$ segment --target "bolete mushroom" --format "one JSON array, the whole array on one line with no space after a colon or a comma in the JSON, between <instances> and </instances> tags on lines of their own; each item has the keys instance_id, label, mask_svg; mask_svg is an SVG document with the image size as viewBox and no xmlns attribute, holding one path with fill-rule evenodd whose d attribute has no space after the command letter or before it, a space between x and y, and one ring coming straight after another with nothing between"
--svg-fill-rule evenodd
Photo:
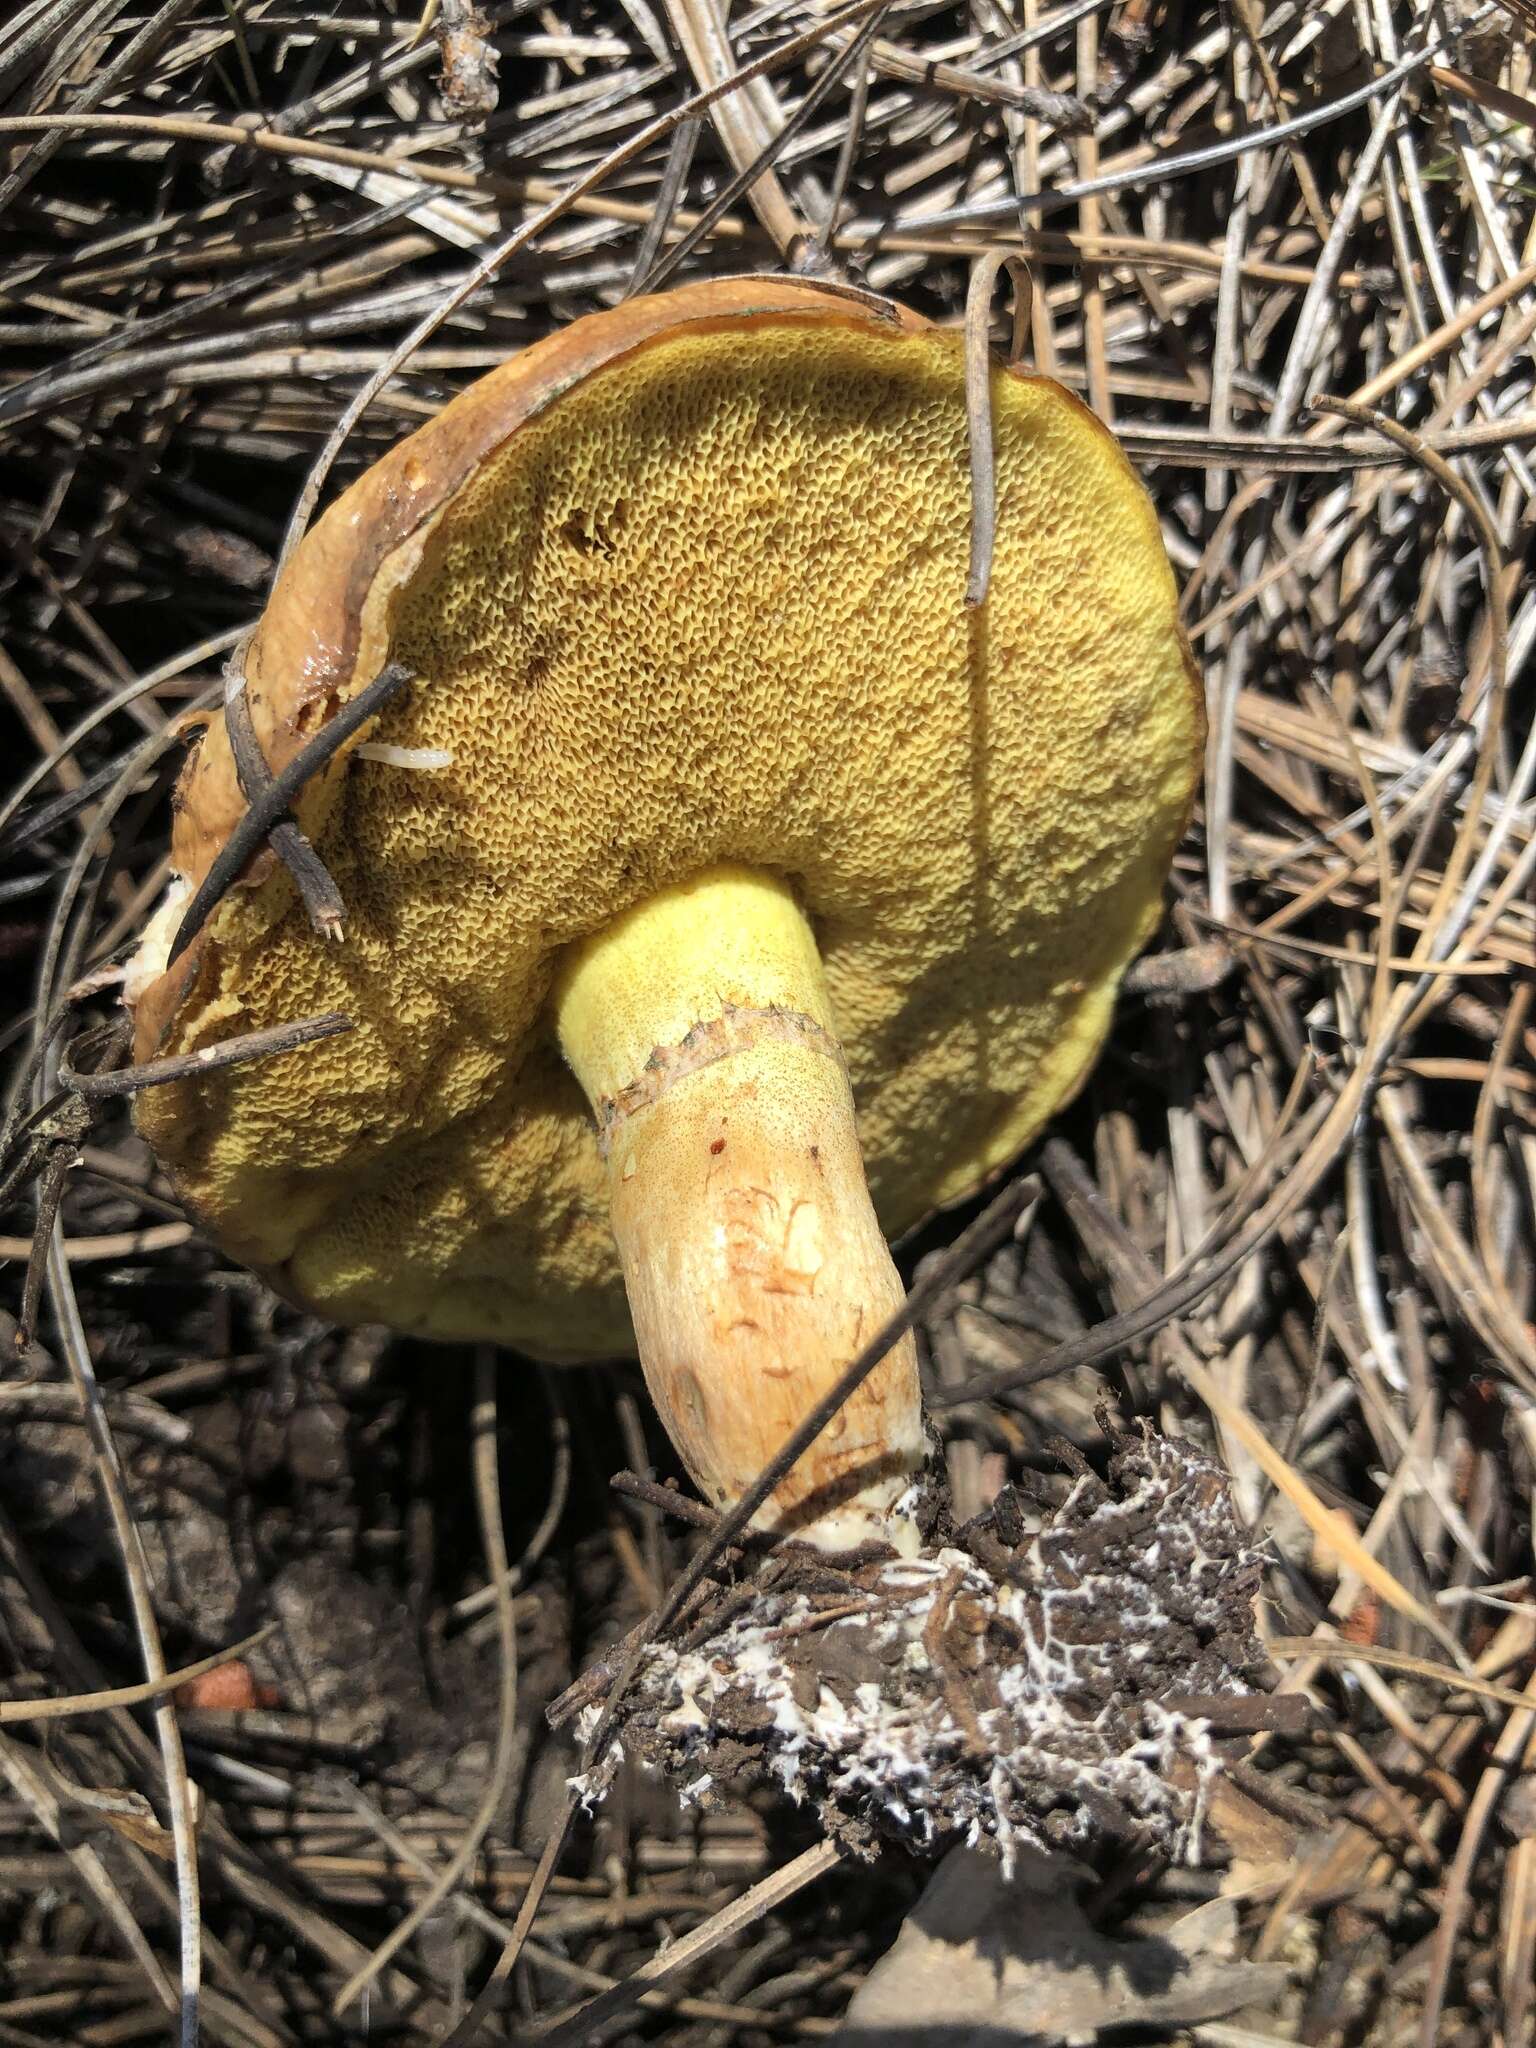
<instances>
[{"instance_id":1,"label":"bolete mushroom","mask_svg":"<svg viewBox=\"0 0 1536 2048\"><path fill-rule=\"evenodd\" d=\"M453 1339L496 1339L547 1359L638 1352L662 1418L708 1499L736 1497L902 1297L886 1239L983 1184L1083 1082L1105 1033L1120 973L1151 932L1201 760L1202 708L1153 507L1112 435L1056 382L993 366L998 521L989 601L963 606L971 515L962 338L870 294L759 277L697 284L582 319L481 379L358 480L317 523L281 574L243 663L251 728L274 773L392 660L416 680L305 789L296 810L346 901L345 944L315 935L286 873L263 853L173 961L180 909L245 811L224 716L210 721L181 781L172 858L180 880L131 965L138 1056L191 1050L300 1015L340 1008L356 1029L297 1055L143 1092L137 1116L194 1215L228 1250L319 1313ZM911 1340L897 1347L778 1491L764 1517L835 1546L876 1534L908 1548L907 1496L925 1450Z\"/></svg>"}]
</instances>

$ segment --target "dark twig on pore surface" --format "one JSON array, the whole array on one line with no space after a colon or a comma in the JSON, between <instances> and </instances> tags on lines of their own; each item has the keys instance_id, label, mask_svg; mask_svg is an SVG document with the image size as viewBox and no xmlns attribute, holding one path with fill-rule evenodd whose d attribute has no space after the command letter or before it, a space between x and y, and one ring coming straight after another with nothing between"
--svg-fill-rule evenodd
<instances>
[{"instance_id":1,"label":"dark twig on pore surface","mask_svg":"<svg viewBox=\"0 0 1536 2048\"><path fill-rule=\"evenodd\" d=\"M266 839L288 870L300 895L314 931L329 939L340 939L345 913L340 890L311 843L287 810L271 826ZM226 691L224 719L240 786L249 806L256 808L268 801L274 779L254 729L248 691L241 677Z\"/></svg>"},{"instance_id":2,"label":"dark twig on pore surface","mask_svg":"<svg viewBox=\"0 0 1536 2048\"><path fill-rule=\"evenodd\" d=\"M348 738L378 713L414 678L403 664L391 662L355 696L340 707L250 805L200 883L180 923L168 957L168 967L178 959L278 823L305 784L328 764Z\"/></svg>"},{"instance_id":3,"label":"dark twig on pore surface","mask_svg":"<svg viewBox=\"0 0 1536 2048\"><path fill-rule=\"evenodd\" d=\"M67 1088L90 1100L130 1095L142 1089L169 1084L228 1067L274 1057L353 1030L353 1020L344 1013L333 1011L259 1030L212 1044L194 1052L100 1072L81 1070L73 1064L72 1056L85 1041L76 1041L64 1050L60 1063L60 1079Z\"/></svg>"}]
</instances>

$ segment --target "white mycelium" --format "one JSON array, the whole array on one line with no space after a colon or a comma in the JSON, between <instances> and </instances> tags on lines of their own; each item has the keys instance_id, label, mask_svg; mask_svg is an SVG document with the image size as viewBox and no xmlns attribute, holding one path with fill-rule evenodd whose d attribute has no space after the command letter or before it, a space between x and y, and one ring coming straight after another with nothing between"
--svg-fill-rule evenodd
<instances>
[{"instance_id":1,"label":"white mycelium","mask_svg":"<svg viewBox=\"0 0 1536 2048\"><path fill-rule=\"evenodd\" d=\"M901 1667L890 1686L861 1681L843 1698L823 1679L813 1704L802 1705L780 1646L781 1630L814 1623L814 1608L802 1596L767 1621L760 1615L735 1620L702 1651L657 1650L650 1685L666 1677L673 1705L658 1717L657 1732L671 1739L686 1763L691 1749L705 1755L744 1692L773 1717L762 1738L767 1767L791 1798L860 1809L870 1803L919 1849L963 1826L969 1843L992 1836L1009 1866L1016 1840L1044 1846L1035 1829L1012 1818L1014 1784L1023 1779L1098 1789L1138 1813L1174 1819L1184 1851L1193 1857L1210 1746L1204 1723L1146 1704L1146 1732L1125 1749L1092 1760L1066 1703L1083 1650L1056 1640L1048 1598L1043 1631L1031 1631L1023 1594L999 1585L962 1553L942 1550L936 1558L905 1561L880 1574L880 1590L901 1598L862 1625L876 1654L895 1647ZM1009 1617L1027 1636L1019 1661L996 1671L1002 1707L978 1712L976 1725L991 1756L984 1771L946 1769L967 1760L975 1740L946 1701L921 1637L941 1586ZM1192 1797L1176 1793L1169 1777L1181 1757L1197 1764ZM1067 1843L1086 1831L1089 1810L1080 1806ZM1129 1627L1152 1625L1152 1616L1126 1616Z\"/></svg>"},{"instance_id":2,"label":"white mycelium","mask_svg":"<svg viewBox=\"0 0 1536 2048\"><path fill-rule=\"evenodd\" d=\"M1154 1841L1166 1852L1195 1861L1207 1789L1220 1762L1206 1720L1163 1704L1158 1694L1248 1691L1243 1672L1224 1661L1254 1570L1215 1468L1178 1446L1152 1439L1122 1454L1118 1497L1086 1473L1043 1527L1013 1551L1003 1578L957 1547L864 1569L849 1578L846 1598L826 1585L768 1590L694 1647L652 1646L638 1681L642 1752L662 1760L696 1800L743 1767L818 1807L829 1824L862 1840L891 1835L918 1850L958 1837L994 1842L1007 1865L1021 1844L1074 1852L1107 1835Z\"/></svg>"},{"instance_id":3,"label":"white mycelium","mask_svg":"<svg viewBox=\"0 0 1536 2048\"><path fill-rule=\"evenodd\" d=\"M690 1799L705 1802L730 1778L763 1777L820 1811L826 1826L856 1848L888 1836L919 1850L957 1839L993 1843L1009 1867L1020 1844L1073 1853L1105 1840L1140 1841L1194 1863L1210 1781L1222 1764L1206 1719L1168 1702L1247 1692L1257 1657L1250 1616L1258 1562L1238 1527L1220 1470L1184 1445L1151 1436L1119 1439L1108 1486L1085 1472L1027 1540L976 1545L998 1571L960 1547L835 1573L784 1569L744 1607L730 1603L709 1635L647 1650L624 1727L627 1744L665 1765ZM615 1750L579 1784L585 1799L597 1797L610 1774Z\"/></svg>"}]
</instances>

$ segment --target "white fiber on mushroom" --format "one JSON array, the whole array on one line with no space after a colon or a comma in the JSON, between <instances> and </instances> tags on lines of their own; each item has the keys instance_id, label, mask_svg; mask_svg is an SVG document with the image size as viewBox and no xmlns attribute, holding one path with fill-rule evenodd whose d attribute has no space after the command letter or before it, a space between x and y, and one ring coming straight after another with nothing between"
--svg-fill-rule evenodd
<instances>
[{"instance_id":1,"label":"white fiber on mushroom","mask_svg":"<svg viewBox=\"0 0 1536 2048\"><path fill-rule=\"evenodd\" d=\"M357 757L384 765L410 771L425 772L441 772L453 767L455 755L447 749L426 747L410 747L382 741L363 741L354 750Z\"/></svg>"}]
</instances>

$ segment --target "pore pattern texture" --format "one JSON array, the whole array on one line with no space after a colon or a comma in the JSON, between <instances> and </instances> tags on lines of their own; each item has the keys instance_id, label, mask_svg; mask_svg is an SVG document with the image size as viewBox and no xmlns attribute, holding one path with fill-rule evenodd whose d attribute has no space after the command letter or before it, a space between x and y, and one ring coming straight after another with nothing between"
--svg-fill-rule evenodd
<instances>
[{"instance_id":1,"label":"pore pattern texture","mask_svg":"<svg viewBox=\"0 0 1536 2048\"><path fill-rule=\"evenodd\" d=\"M554 1047L546 999L558 954L652 892L722 861L787 877L813 921L845 1050L876 1209L892 1235L1004 1164L1080 1082L1104 1035L1119 972L1149 934L1198 770L1201 718L1155 514L1114 441L1078 403L1050 381L997 370L998 539L989 605L963 608L970 512L960 338L847 316L680 324L577 378L496 440L497 373L471 390L330 509L290 570L298 597L350 574L348 550L388 487L393 505L475 433L484 452L366 592L372 641L420 676L371 736L452 756L435 774L345 754L300 809L349 906L344 946L315 938L283 872L264 869L219 908L161 1050L182 1050L321 1009L345 1009L359 1028L300 1055L142 1095L138 1115L191 1205L230 1248L327 1314L457 1337L495 1337L553 1357L623 1350L630 1339L590 1112ZM279 590L249 663L257 728L297 736L326 709L301 687L332 658L319 614L308 641ZM216 719L183 785L189 835L229 779L227 741Z\"/></svg>"}]
</instances>

